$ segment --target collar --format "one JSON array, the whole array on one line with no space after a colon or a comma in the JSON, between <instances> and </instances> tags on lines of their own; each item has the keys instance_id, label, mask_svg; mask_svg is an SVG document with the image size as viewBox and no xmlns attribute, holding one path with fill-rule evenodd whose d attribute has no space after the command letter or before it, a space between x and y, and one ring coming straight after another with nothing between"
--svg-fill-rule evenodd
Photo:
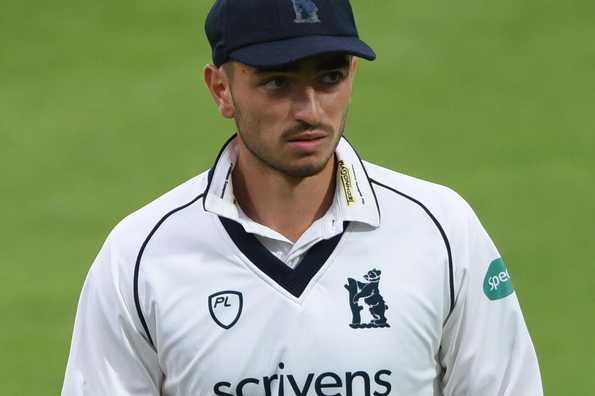
<instances>
[{"instance_id":1,"label":"collar","mask_svg":"<svg viewBox=\"0 0 595 396\"><path fill-rule=\"evenodd\" d=\"M337 211L337 216L341 221L360 222L375 227L380 226L380 214L377 199L363 163L354 149L346 139L342 137L335 152L337 161L336 187L334 201L330 208ZM203 203L204 209L219 216L238 222L244 225L246 217L237 204L234 196L232 182L232 171L236 163L237 158L236 135L233 135L222 147L216 160L209 172L209 179ZM260 226L252 222L251 228ZM258 232L258 230L245 230L249 232Z\"/></svg>"}]
</instances>

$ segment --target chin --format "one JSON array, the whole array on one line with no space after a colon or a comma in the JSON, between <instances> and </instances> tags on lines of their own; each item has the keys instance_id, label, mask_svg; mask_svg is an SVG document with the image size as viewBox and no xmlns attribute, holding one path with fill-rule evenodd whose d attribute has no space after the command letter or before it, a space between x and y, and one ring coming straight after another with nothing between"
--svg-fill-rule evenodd
<instances>
[{"instance_id":1,"label":"chin","mask_svg":"<svg viewBox=\"0 0 595 396\"><path fill-rule=\"evenodd\" d=\"M318 174L324 170L330 158L325 161L310 161L309 163L297 164L282 166L277 167L277 170L291 177L300 178L304 178L314 176Z\"/></svg>"},{"instance_id":2,"label":"chin","mask_svg":"<svg viewBox=\"0 0 595 396\"><path fill-rule=\"evenodd\" d=\"M313 167L303 167L290 169L285 171L284 173L289 176L291 177L298 178L304 178L314 176L322 171L323 167L315 167L311 166Z\"/></svg>"}]
</instances>

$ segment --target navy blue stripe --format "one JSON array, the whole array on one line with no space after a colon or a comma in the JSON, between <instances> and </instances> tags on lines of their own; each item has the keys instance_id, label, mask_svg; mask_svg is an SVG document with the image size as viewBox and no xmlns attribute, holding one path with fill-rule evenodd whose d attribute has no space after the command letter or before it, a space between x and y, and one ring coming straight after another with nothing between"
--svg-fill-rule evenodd
<instances>
[{"instance_id":1,"label":"navy blue stripe","mask_svg":"<svg viewBox=\"0 0 595 396\"><path fill-rule=\"evenodd\" d=\"M258 268L270 278L294 296L299 298L309 283L323 266L335 249L348 226L350 222L344 222L343 232L329 239L323 240L308 249L298 266L294 269L288 266L268 250L253 234L246 232L242 225L232 220L220 216L219 219L232 240L241 252Z\"/></svg>"},{"instance_id":2,"label":"navy blue stripe","mask_svg":"<svg viewBox=\"0 0 595 396\"><path fill-rule=\"evenodd\" d=\"M450 297L450 308L449 315L453 311L455 302L454 287L454 279L453 264L451 248L448 238L441 224L428 208L418 200L406 194L373 179L369 180L375 184L391 191L415 203L422 208L431 219L439 231L445 244L448 256Z\"/></svg>"},{"instance_id":3,"label":"navy blue stripe","mask_svg":"<svg viewBox=\"0 0 595 396\"><path fill-rule=\"evenodd\" d=\"M143 255L147 245L155 233L164 222L173 214L191 205L204 196L203 192L191 201L183 205L172 210L163 216L152 229L144 241L141 247L137 257L134 272L134 282L133 286L134 300L138 316L150 344L155 347L154 343L152 339L145 319L141 308L138 290L139 276L140 267Z\"/></svg>"}]
</instances>

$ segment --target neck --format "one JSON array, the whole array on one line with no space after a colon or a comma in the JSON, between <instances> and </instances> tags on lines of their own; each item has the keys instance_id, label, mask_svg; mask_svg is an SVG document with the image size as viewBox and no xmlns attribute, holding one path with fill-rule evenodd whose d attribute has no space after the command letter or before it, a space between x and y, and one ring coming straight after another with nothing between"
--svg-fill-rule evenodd
<instances>
[{"instance_id":1,"label":"neck","mask_svg":"<svg viewBox=\"0 0 595 396\"><path fill-rule=\"evenodd\" d=\"M334 197L336 166L334 157L330 159L321 172L312 176L301 178L291 177L260 163L248 153L240 151L237 163L233 171L232 176L235 196L242 209L251 219L280 233L293 242L297 241L313 222L324 215L331 205Z\"/></svg>"}]
</instances>

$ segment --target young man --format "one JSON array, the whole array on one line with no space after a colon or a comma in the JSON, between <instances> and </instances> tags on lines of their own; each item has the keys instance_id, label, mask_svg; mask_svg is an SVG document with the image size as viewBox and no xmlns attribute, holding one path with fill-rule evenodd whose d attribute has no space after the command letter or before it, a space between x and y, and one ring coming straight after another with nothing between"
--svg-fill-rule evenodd
<instances>
[{"instance_id":1,"label":"young man","mask_svg":"<svg viewBox=\"0 0 595 396\"><path fill-rule=\"evenodd\" d=\"M204 68L205 81L222 116L236 120L237 132L223 147L212 168L126 218L111 233L88 274L80 301L62 395L215 395L219 396L392 395L482 395L542 395L538 364L506 267L469 205L451 190L361 161L343 135L357 58L375 59L373 51L358 38L348 0L218 0L207 18L206 28L215 63Z\"/></svg>"}]
</instances>

